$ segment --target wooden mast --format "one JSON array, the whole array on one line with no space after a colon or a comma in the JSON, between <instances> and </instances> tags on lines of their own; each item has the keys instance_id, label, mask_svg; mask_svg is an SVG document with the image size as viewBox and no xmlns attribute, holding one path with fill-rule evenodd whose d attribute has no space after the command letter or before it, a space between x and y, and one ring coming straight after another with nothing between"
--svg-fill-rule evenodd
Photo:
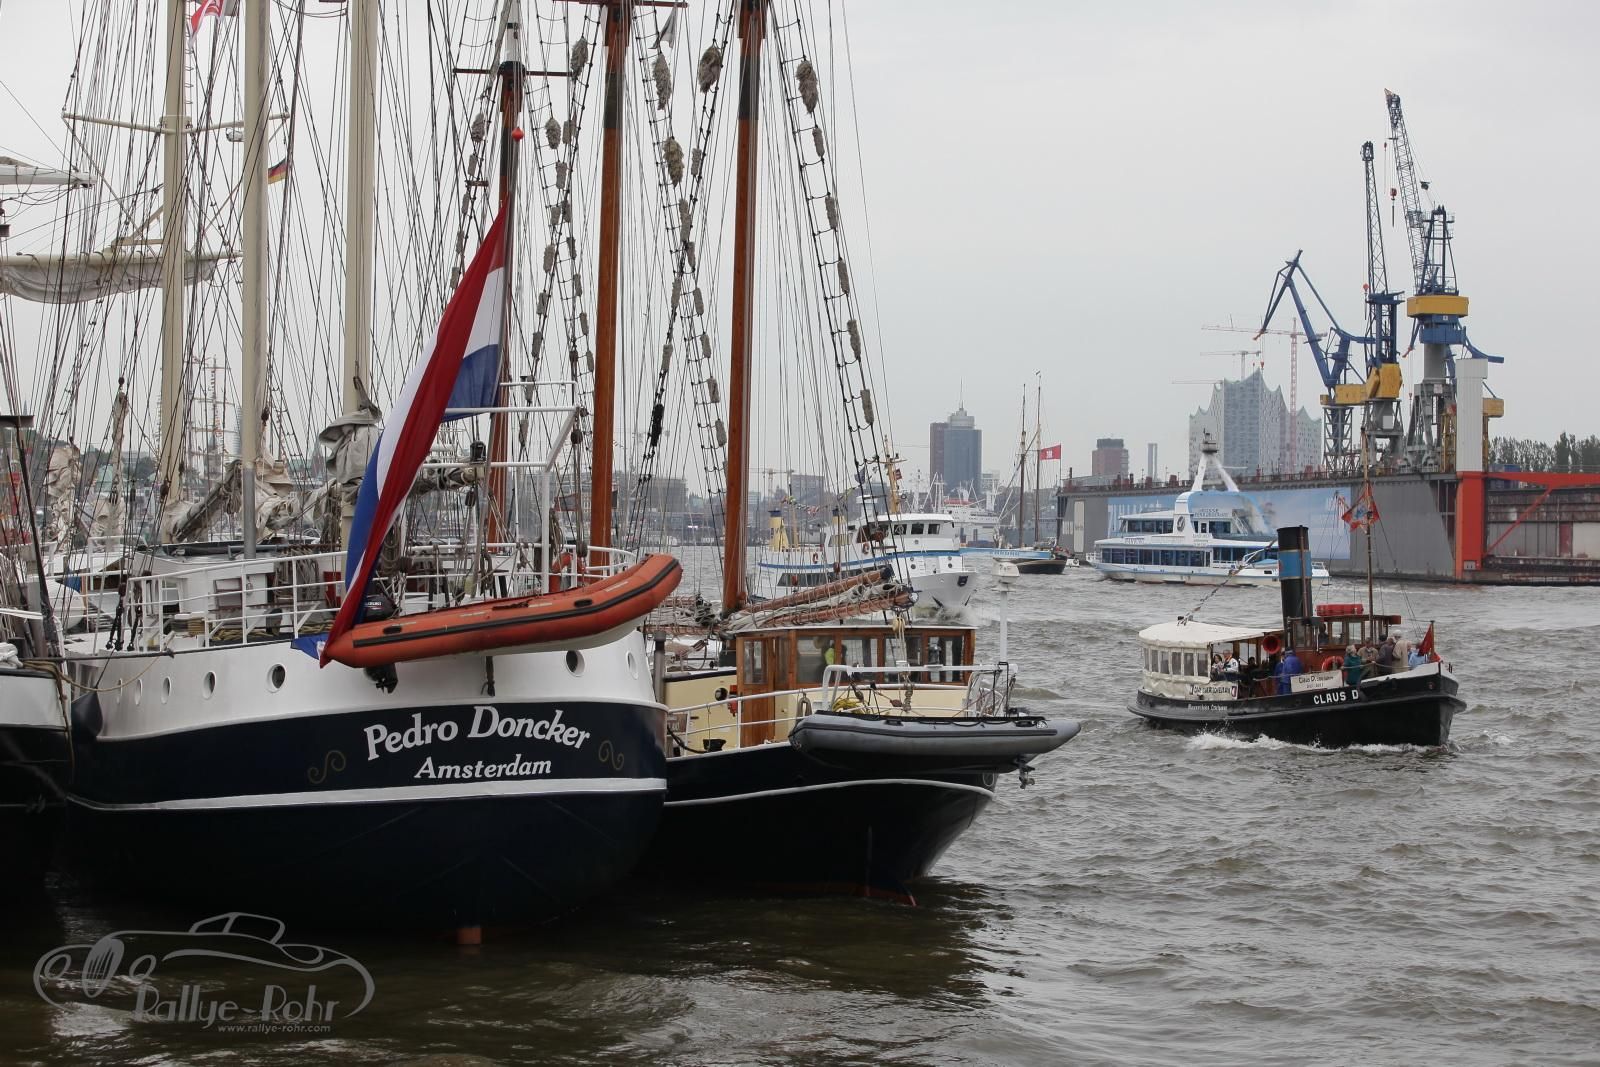
<instances>
[{"instance_id":1,"label":"wooden mast","mask_svg":"<svg viewBox=\"0 0 1600 1067\"><path fill-rule=\"evenodd\" d=\"M750 459L749 428L753 334L753 313L758 161L758 131L762 42L765 35L766 0L741 0L739 35L742 43L737 130L736 197L733 260L732 328L730 354L727 480L725 507L725 552L722 611L735 611L744 604L746 555L745 510Z\"/></svg>"},{"instance_id":2,"label":"wooden mast","mask_svg":"<svg viewBox=\"0 0 1600 1067\"><path fill-rule=\"evenodd\" d=\"M169 511L183 493L184 430L187 422L189 394L184 349L185 325L184 289L186 206L185 144L187 121L185 113L185 48L188 30L184 0L168 0L165 21L166 73L163 126L161 367L158 478L158 540L166 542L171 536Z\"/></svg>"},{"instance_id":3,"label":"wooden mast","mask_svg":"<svg viewBox=\"0 0 1600 1067\"><path fill-rule=\"evenodd\" d=\"M501 321L500 356L494 405L503 409L507 401L505 383L510 380L511 316L515 228L513 216L517 163L517 147L523 135L518 123L523 96L524 69L517 44L520 27L514 22L506 27L509 55L499 66L501 119L498 199L500 212L508 218L504 233L504 267L502 274L504 309ZM486 519L484 526L484 550L505 539L501 514L509 515L510 500L507 492L509 437L506 411L498 410L490 418L489 465Z\"/></svg>"},{"instance_id":4,"label":"wooden mast","mask_svg":"<svg viewBox=\"0 0 1600 1067\"><path fill-rule=\"evenodd\" d=\"M614 443L614 425L620 273L622 114L625 81L624 65L632 27L634 0L608 0L605 36L606 65L604 85L603 122L593 412L590 547L603 548L611 544Z\"/></svg>"},{"instance_id":5,"label":"wooden mast","mask_svg":"<svg viewBox=\"0 0 1600 1067\"><path fill-rule=\"evenodd\" d=\"M261 456L266 402L268 223L266 189L268 136L267 117L270 41L269 0L249 0L245 9L245 143L241 229L244 244L240 397L241 520L244 558L253 558L257 555L256 492L256 465Z\"/></svg>"}]
</instances>

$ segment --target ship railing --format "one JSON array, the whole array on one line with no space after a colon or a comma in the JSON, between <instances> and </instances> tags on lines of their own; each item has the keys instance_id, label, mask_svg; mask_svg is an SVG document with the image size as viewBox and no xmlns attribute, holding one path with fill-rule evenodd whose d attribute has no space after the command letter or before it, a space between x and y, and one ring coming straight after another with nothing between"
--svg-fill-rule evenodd
<instances>
[{"instance_id":1,"label":"ship railing","mask_svg":"<svg viewBox=\"0 0 1600 1067\"><path fill-rule=\"evenodd\" d=\"M670 721L673 733L683 739L716 732L795 721L813 713L835 711L896 716L974 717L1007 715L1015 676L1008 664L968 665L959 664L871 668L834 666L826 668L823 683L798 688L742 694L731 693L704 703L671 708ZM690 727L694 713L726 711L728 719ZM850 675L878 674L884 681L863 683L861 677L850 681ZM931 680L968 673L967 683ZM761 718L751 717L744 705L754 703ZM916 681L913 675L926 674L930 680Z\"/></svg>"},{"instance_id":2,"label":"ship railing","mask_svg":"<svg viewBox=\"0 0 1600 1067\"><path fill-rule=\"evenodd\" d=\"M164 648L172 637L187 635L206 645L257 643L327 633L344 597L344 553L269 554L133 577L125 581L124 599L135 648ZM476 546L412 546L406 553L409 563L405 573L375 577L373 587L386 593L402 615L496 598L526 596L592 583L621 572L636 560L632 552L601 547L580 554L569 546L546 566L545 557L527 545L489 544L486 564L475 565Z\"/></svg>"}]
</instances>

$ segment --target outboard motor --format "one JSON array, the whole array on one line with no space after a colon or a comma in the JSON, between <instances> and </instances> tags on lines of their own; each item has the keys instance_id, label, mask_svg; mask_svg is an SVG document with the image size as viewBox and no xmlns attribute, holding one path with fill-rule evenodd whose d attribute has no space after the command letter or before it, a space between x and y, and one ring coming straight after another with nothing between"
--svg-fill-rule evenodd
<instances>
[{"instance_id":1,"label":"outboard motor","mask_svg":"<svg viewBox=\"0 0 1600 1067\"><path fill-rule=\"evenodd\" d=\"M1309 532L1307 526L1284 527L1277 530L1279 571L1279 583L1284 629L1289 638L1290 647L1299 647L1307 643L1308 630L1307 621L1314 619L1314 607L1312 590L1312 561L1309 545Z\"/></svg>"}]
</instances>

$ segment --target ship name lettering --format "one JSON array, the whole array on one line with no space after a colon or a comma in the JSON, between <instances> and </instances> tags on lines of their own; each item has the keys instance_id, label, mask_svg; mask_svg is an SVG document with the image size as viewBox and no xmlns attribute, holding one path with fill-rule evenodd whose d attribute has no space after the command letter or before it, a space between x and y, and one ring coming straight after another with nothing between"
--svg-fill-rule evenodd
<instances>
[{"instance_id":1,"label":"ship name lettering","mask_svg":"<svg viewBox=\"0 0 1600 1067\"><path fill-rule=\"evenodd\" d=\"M432 744L436 741L449 742L454 740L459 732L459 725L450 719L435 723L423 723L421 712L413 713L411 725L403 730L390 730L382 724L372 724L365 728L369 761L378 758L380 746L386 753L396 753L402 750Z\"/></svg>"},{"instance_id":2,"label":"ship name lettering","mask_svg":"<svg viewBox=\"0 0 1600 1067\"><path fill-rule=\"evenodd\" d=\"M550 719L504 716L493 706L475 705L472 724L468 734L469 738L497 736L505 738L525 737L537 740L548 740L568 747L579 748L591 734L576 727L561 725L563 710L558 708Z\"/></svg>"}]
</instances>

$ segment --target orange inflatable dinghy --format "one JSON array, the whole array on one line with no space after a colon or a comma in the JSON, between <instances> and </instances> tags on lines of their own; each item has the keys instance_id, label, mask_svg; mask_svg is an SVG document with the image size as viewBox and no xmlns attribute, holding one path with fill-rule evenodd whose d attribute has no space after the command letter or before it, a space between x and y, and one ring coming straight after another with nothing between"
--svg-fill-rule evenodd
<instances>
[{"instance_id":1,"label":"orange inflatable dinghy","mask_svg":"<svg viewBox=\"0 0 1600 1067\"><path fill-rule=\"evenodd\" d=\"M327 645L327 658L352 667L379 667L399 662L516 647L552 645L581 641L639 620L662 603L678 585L682 574L678 561L667 554L653 554L614 576L567 590L543 595L497 599L360 623Z\"/></svg>"}]
</instances>

